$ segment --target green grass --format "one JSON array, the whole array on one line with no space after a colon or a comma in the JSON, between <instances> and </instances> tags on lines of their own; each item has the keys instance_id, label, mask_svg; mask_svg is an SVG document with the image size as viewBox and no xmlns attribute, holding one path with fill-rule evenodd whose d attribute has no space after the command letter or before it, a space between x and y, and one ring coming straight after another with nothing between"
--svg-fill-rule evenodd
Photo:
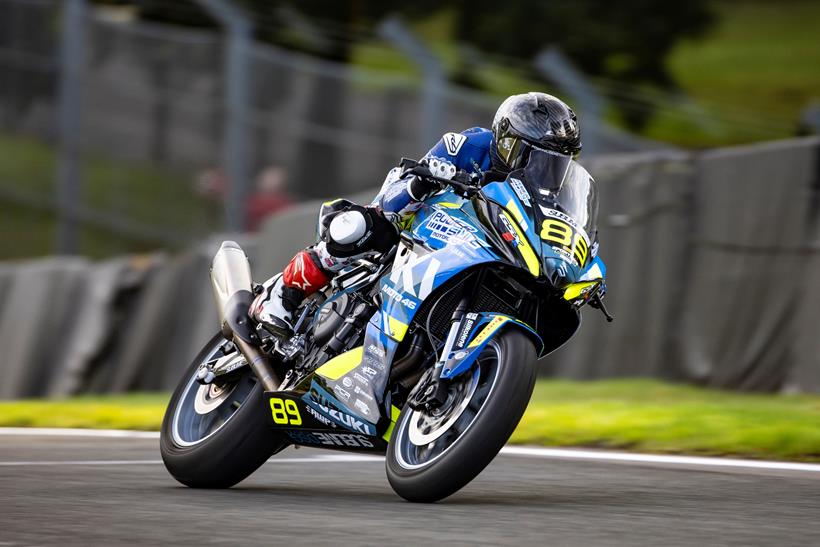
<instances>
[{"instance_id":1,"label":"green grass","mask_svg":"<svg viewBox=\"0 0 820 547\"><path fill-rule=\"evenodd\" d=\"M513 443L535 445L608 448L652 452L734 456L791 460L820 461L820 396L741 394L666 383L650 380L618 380L593 382L539 381L526 414L512 438ZM0 402L0 426L33 427L71 427L158 430L168 398L168 394L140 394L136 395L83 397L53 401L35 400Z\"/></svg>"},{"instance_id":2,"label":"green grass","mask_svg":"<svg viewBox=\"0 0 820 547\"><path fill-rule=\"evenodd\" d=\"M70 428L125 429L155 431L159 429L166 404L171 396L167 394L128 394L124 395L84 396L58 400L25 400L0 402L0 427L47 427Z\"/></svg>"},{"instance_id":3,"label":"green grass","mask_svg":"<svg viewBox=\"0 0 820 547\"><path fill-rule=\"evenodd\" d=\"M785 0L778 2L762 0L719 0L712 3L718 22L705 37L680 43L669 56L667 65L675 80L705 116L715 115L715 122L695 123L691 119L674 112L659 113L647 129L647 136L693 146L716 145L793 136L801 112L811 100L820 100L820 46L818 40L820 25L820 3L813 0Z\"/></svg>"},{"instance_id":4,"label":"green grass","mask_svg":"<svg viewBox=\"0 0 820 547\"><path fill-rule=\"evenodd\" d=\"M785 0L778 2L763 0L713 0L710 7L716 16L716 23L704 36L680 42L667 57L666 65L682 92L679 97L649 86L621 88L622 93L657 106L642 136L692 148L726 145L790 137L795 134L801 112L813 100L820 101L820 48L817 37L820 26L820 2L813 0ZM502 60L495 60L486 55L478 55L482 62L474 68L474 78L486 92L499 97L543 87L544 83L533 80ZM441 59L448 72L452 77L458 64L459 50L453 39L453 10L443 9L424 20L411 23L412 29ZM399 74L419 76L418 68L405 56L381 40L356 45L352 59L354 65ZM623 127L622 117L611 108L606 118L612 123Z\"/></svg>"},{"instance_id":5,"label":"green grass","mask_svg":"<svg viewBox=\"0 0 820 547\"><path fill-rule=\"evenodd\" d=\"M190 176L172 170L125 162L87 154L82 161L84 183L79 201L87 207L152 229L161 228L183 236L207 231L220 223L218 207L197 194ZM0 238L0 259L40 256L54 252L55 230L55 216L50 206L56 195L56 152L53 146L38 139L0 134L0 228L3 234L12 234L16 237ZM120 233L101 224L85 224L80 232L80 253L93 257L103 257L119 253L144 251L170 246L147 233ZM24 196L26 201L37 202L37 206L17 202L12 198L2 199L4 192Z\"/></svg>"},{"instance_id":6,"label":"green grass","mask_svg":"<svg viewBox=\"0 0 820 547\"><path fill-rule=\"evenodd\" d=\"M562 446L602 447L643 451L820 461L820 396L741 394L647 380L621 380L583 383L563 381L538 382L529 409L512 438L514 443Z\"/></svg>"}]
</instances>

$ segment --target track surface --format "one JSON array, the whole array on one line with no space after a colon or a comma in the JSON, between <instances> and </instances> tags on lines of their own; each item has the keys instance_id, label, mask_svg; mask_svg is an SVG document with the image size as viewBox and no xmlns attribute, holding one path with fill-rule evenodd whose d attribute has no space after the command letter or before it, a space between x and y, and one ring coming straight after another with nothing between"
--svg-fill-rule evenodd
<instances>
[{"instance_id":1,"label":"track surface","mask_svg":"<svg viewBox=\"0 0 820 547\"><path fill-rule=\"evenodd\" d=\"M0 546L45 545L267 545L302 543L317 545L445 544L450 545L820 545L820 473L671 467L658 465L569 461L502 455L467 488L439 504L411 505L396 497L386 481L382 460L340 457L326 451L288 449L262 467L254 476L229 491L190 490L177 484L159 462L157 439L20 436L0 436Z\"/></svg>"}]
</instances>

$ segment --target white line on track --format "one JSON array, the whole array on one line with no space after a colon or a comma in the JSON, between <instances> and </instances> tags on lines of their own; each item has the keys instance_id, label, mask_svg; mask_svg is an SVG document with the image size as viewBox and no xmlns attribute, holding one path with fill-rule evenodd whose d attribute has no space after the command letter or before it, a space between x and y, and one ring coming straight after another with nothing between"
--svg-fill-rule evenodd
<instances>
[{"instance_id":1,"label":"white line on track","mask_svg":"<svg viewBox=\"0 0 820 547\"><path fill-rule=\"evenodd\" d=\"M73 460L71 461L0 461L0 467L7 466L80 466L84 465L91 466L132 465L154 465L164 463L160 460Z\"/></svg>"},{"instance_id":2,"label":"white line on track","mask_svg":"<svg viewBox=\"0 0 820 547\"><path fill-rule=\"evenodd\" d=\"M716 467L808 472L820 473L820 465L815 464L711 457L698 457L633 453L568 449L557 449L530 447L506 446L501 451L501 455L577 460L587 460L612 462L661 464L665 465L682 466Z\"/></svg>"},{"instance_id":3,"label":"white line on track","mask_svg":"<svg viewBox=\"0 0 820 547\"><path fill-rule=\"evenodd\" d=\"M130 430L114 430L67 428L41 428L10 427L6 428L0 428L0 435L58 436L63 437L67 436L90 437L115 438L134 438L159 439L159 432L136 431Z\"/></svg>"},{"instance_id":4,"label":"white line on track","mask_svg":"<svg viewBox=\"0 0 820 547\"><path fill-rule=\"evenodd\" d=\"M820 473L820 464L814 464L771 461L647 454L591 450L561 449L534 447L506 446L501 451L501 455L536 458L630 463L635 464L657 464L684 467L705 467L786 471ZM137 431L74 429L40 428L0 428L0 435L56 436L157 439L160 433ZM300 458L273 458L267 463L373 462L384 461L382 456L352 455L338 455L334 454ZM111 460L113 461L65 462L0 462L0 466L19 465L113 465L158 464L162 461L145 460L147 461Z\"/></svg>"},{"instance_id":5,"label":"white line on track","mask_svg":"<svg viewBox=\"0 0 820 547\"><path fill-rule=\"evenodd\" d=\"M160 460L70 460L68 461L0 461L0 467L25 466L122 466L145 465L158 465L164 463ZM266 463L341 463L383 461L384 457L374 456L336 455L320 455L315 457L297 458L272 458Z\"/></svg>"}]
</instances>

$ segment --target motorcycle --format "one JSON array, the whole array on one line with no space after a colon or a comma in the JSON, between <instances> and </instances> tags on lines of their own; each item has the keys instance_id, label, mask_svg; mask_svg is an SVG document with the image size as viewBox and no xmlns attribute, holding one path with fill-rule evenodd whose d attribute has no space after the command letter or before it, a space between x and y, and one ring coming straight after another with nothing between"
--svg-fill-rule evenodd
<instances>
[{"instance_id":1,"label":"motorcycle","mask_svg":"<svg viewBox=\"0 0 820 547\"><path fill-rule=\"evenodd\" d=\"M483 184L462 172L451 180L435 177L425 164L402 160L405 170L441 183L444 190L423 202L389 254L359 260L335 277L327 287L306 299L294 315L293 333L286 340L270 334L251 312L268 296L276 277L260 285L252 282L247 258L236 242L224 241L212 262L211 276L221 327L191 364L169 402L161 430L161 454L167 469L178 481L190 487L225 488L242 481L276 453L291 445L385 454L387 478L397 494L412 502L434 502L453 494L477 476L503 448L524 413L535 383L535 361L566 343L580 326L580 309L588 303L611 318L603 304L606 266L595 254L597 194L593 178L570 157L534 149L525 168L511 172L505 180Z\"/></svg>"}]
</instances>

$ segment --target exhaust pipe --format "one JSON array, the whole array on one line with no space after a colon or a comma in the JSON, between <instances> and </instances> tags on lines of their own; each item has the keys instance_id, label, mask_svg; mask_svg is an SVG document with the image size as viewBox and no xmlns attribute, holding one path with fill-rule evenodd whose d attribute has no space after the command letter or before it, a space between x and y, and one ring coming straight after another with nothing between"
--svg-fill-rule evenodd
<instances>
[{"instance_id":1,"label":"exhaust pipe","mask_svg":"<svg viewBox=\"0 0 820 547\"><path fill-rule=\"evenodd\" d=\"M248 312L253 299L251 274L248 259L241 247L234 241L224 241L213 258L210 275L222 333L225 338L232 340L244 356L254 373L267 391L275 391L282 382L276 375L268 356L258 347L259 340L251 323Z\"/></svg>"}]
</instances>

